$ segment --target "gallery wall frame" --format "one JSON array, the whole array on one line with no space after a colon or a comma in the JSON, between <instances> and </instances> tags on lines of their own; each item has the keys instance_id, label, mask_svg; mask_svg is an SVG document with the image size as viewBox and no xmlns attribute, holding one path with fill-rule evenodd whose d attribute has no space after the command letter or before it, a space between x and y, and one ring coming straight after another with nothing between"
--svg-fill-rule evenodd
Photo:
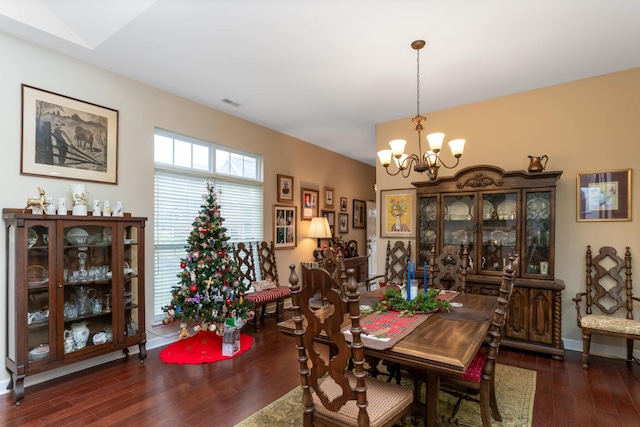
<instances>
[{"instance_id":1,"label":"gallery wall frame","mask_svg":"<svg viewBox=\"0 0 640 427\"><path fill-rule=\"evenodd\" d=\"M334 206L334 197L335 191L334 193L334 188L326 187L324 189L324 207L327 208L333 208Z\"/></svg>"},{"instance_id":2,"label":"gallery wall frame","mask_svg":"<svg viewBox=\"0 0 640 427\"><path fill-rule=\"evenodd\" d=\"M274 220L273 229L273 235L274 249L282 249L295 248L297 245L297 207L288 205L274 205L273 216Z\"/></svg>"},{"instance_id":3,"label":"gallery wall frame","mask_svg":"<svg viewBox=\"0 0 640 427\"><path fill-rule=\"evenodd\" d=\"M117 184L118 158L118 130L119 112L113 109L23 84L22 89L21 157L20 174L62 179L68 179L113 184Z\"/></svg>"},{"instance_id":4,"label":"gallery wall frame","mask_svg":"<svg viewBox=\"0 0 640 427\"><path fill-rule=\"evenodd\" d=\"M362 200L354 199L352 204L353 212L352 211L353 219L352 228L356 229L357 228L365 228L366 216L366 202Z\"/></svg>"},{"instance_id":5,"label":"gallery wall frame","mask_svg":"<svg viewBox=\"0 0 640 427\"><path fill-rule=\"evenodd\" d=\"M340 211L343 212L347 212L348 210L348 201L346 197L341 197L340 200Z\"/></svg>"},{"instance_id":6,"label":"gallery wall frame","mask_svg":"<svg viewBox=\"0 0 640 427\"><path fill-rule=\"evenodd\" d=\"M395 189L393 190L380 190L380 233L381 237L396 238L416 238L417 206L417 196L416 189Z\"/></svg>"},{"instance_id":7,"label":"gallery wall frame","mask_svg":"<svg viewBox=\"0 0 640 427\"><path fill-rule=\"evenodd\" d=\"M606 170L591 172L577 173L576 188L577 222L600 221L632 221L631 169L623 169L621 170Z\"/></svg>"},{"instance_id":8,"label":"gallery wall frame","mask_svg":"<svg viewBox=\"0 0 640 427\"><path fill-rule=\"evenodd\" d=\"M349 229L349 214L347 213L339 213L339 221L338 230L340 234L348 233Z\"/></svg>"},{"instance_id":9,"label":"gallery wall frame","mask_svg":"<svg viewBox=\"0 0 640 427\"><path fill-rule=\"evenodd\" d=\"M318 206L319 202L319 191L310 189L303 188L301 191L302 208L301 209L301 220L310 220L314 217L317 217L319 212Z\"/></svg>"},{"instance_id":10,"label":"gallery wall frame","mask_svg":"<svg viewBox=\"0 0 640 427\"><path fill-rule=\"evenodd\" d=\"M332 236L335 236L335 211L333 210L322 210L321 213L323 217L327 218L331 231Z\"/></svg>"},{"instance_id":11,"label":"gallery wall frame","mask_svg":"<svg viewBox=\"0 0 640 427\"><path fill-rule=\"evenodd\" d=\"M281 203L293 203L294 180L293 176L290 176L281 174L277 174L277 201Z\"/></svg>"}]
</instances>

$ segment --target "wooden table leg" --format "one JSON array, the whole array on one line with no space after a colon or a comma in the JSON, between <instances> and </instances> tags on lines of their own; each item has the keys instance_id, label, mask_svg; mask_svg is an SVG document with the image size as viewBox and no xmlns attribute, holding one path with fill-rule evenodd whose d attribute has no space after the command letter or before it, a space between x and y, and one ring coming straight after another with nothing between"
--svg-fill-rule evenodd
<instances>
[{"instance_id":1,"label":"wooden table leg","mask_svg":"<svg viewBox=\"0 0 640 427\"><path fill-rule=\"evenodd\" d=\"M429 370L425 373L427 374L426 387L426 412L425 416L426 420L426 427L435 427L440 425L440 418L438 414L439 391L440 387L440 373L433 370Z\"/></svg>"}]
</instances>

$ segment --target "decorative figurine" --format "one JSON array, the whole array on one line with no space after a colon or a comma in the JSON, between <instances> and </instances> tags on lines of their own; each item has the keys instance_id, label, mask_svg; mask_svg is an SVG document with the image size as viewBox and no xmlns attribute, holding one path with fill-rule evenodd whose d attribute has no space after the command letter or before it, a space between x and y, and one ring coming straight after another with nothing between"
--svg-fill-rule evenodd
<instances>
[{"instance_id":1,"label":"decorative figurine","mask_svg":"<svg viewBox=\"0 0 640 427\"><path fill-rule=\"evenodd\" d=\"M34 208L39 208L41 214L44 212L46 208L50 203L46 201L45 196L45 192L42 188L38 187L39 197L37 198L28 198L26 207L23 209L23 213L29 208L36 209Z\"/></svg>"},{"instance_id":2,"label":"decorative figurine","mask_svg":"<svg viewBox=\"0 0 640 427\"><path fill-rule=\"evenodd\" d=\"M179 339L183 339L191 337L187 330L187 325L185 322L181 322L180 325L181 330L179 335Z\"/></svg>"}]
</instances>

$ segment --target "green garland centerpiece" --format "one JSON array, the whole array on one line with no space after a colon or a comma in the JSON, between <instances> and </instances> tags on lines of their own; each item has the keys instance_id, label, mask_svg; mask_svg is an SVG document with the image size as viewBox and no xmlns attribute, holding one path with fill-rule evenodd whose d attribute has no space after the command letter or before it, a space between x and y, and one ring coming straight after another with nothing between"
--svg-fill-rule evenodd
<instances>
[{"instance_id":1,"label":"green garland centerpiece","mask_svg":"<svg viewBox=\"0 0 640 427\"><path fill-rule=\"evenodd\" d=\"M378 302L369 310L364 311L367 312L382 313L388 311L398 311L400 316L413 316L414 314L431 313L437 311L450 311L451 304L447 300L437 299L440 294L440 290L430 288L426 292L419 292L417 296L412 300L408 300L403 296L399 286L391 285L386 287Z\"/></svg>"}]
</instances>

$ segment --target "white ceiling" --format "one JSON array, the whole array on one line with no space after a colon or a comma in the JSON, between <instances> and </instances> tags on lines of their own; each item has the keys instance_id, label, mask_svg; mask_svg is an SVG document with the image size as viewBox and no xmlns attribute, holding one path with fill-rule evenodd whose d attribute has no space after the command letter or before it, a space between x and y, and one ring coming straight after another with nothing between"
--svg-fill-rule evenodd
<instances>
[{"instance_id":1,"label":"white ceiling","mask_svg":"<svg viewBox=\"0 0 640 427\"><path fill-rule=\"evenodd\" d=\"M428 44L421 52L421 113L432 111L640 66L640 0L625 0L298 0L0 0L0 31L200 103L373 165L375 161L375 124L416 115L416 55L409 43L423 38ZM241 105L235 107L222 102L226 98Z\"/></svg>"}]
</instances>

